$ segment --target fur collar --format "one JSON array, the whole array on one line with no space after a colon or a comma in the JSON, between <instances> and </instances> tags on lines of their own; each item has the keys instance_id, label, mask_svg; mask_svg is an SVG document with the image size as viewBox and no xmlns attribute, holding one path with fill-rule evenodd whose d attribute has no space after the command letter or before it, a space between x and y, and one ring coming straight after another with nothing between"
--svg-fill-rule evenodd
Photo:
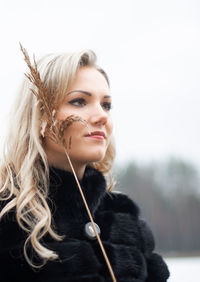
<instances>
[{"instance_id":1,"label":"fur collar","mask_svg":"<svg viewBox=\"0 0 200 282\"><path fill-rule=\"evenodd\" d=\"M67 220L73 219L73 221L82 221L88 220L88 216L84 205L77 185L74 178L73 173L59 169L50 166L50 171L49 196L50 204L53 210L54 218L60 215L64 216ZM85 196L91 212L93 216L100 203L101 199L105 196L106 192L106 182L104 176L97 170L93 168L88 166L85 171L83 178L80 182L83 192Z\"/></svg>"}]
</instances>

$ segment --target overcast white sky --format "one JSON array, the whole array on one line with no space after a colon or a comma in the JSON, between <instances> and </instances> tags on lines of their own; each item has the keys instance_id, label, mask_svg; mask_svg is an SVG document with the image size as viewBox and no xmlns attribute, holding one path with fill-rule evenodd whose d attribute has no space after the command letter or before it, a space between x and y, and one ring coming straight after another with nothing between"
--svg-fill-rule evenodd
<instances>
[{"instance_id":1,"label":"overcast white sky","mask_svg":"<svg viewBox=\"0 0 200 282\"><path fill-rule=\"evenodd\" d=\"M93 49L97 53L99 65L106 70L110 78L114 105L113 114L118 161L131 159L138 161L162 160L170 156L176 156L194 162L200 167L200 132L199 128L200 114L200 81L200 1L188 0L125 0L121 1L113 0L45 0L0 0L0 28L1 42L0 63L1 99L0 108L1 144L5 133L7 115L26 67L18 45L19 40L30 54L35 53L36 59L47 53L80 50L87 48Z\"/></svg>"}]
</instances>

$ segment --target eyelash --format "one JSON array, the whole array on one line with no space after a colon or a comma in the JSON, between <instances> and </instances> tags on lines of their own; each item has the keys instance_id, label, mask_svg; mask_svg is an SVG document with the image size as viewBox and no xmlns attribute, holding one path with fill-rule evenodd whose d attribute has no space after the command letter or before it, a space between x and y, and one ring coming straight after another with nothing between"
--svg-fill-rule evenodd
<instances>
[{"instance_id":1,"label":"eyelash","mask_svg":"<svg viewBox=\"0 0 200 282\"><path fill-rule=\"evenodd\" d=\"M69 103L75 106L82 107L86 105L86 103L85 99L81 98L78 98L74 99L71 101ZM111 102L104 102L103 101L102 106L106 111L110 111L112 109L112 105Z\"/></svg>"},{"instance_id":2,"label":"eyelash","mask_svg":"<svg viewBox=\"0 0 200 282\"><path fill-rule=\"evenodd\" d=\"M110 111L112 109L112 105L111 102L104 102L102 106L103 106L105 110Z\"/></svg>"},{"instance_id":3,"label":"eyelash","mask_svg":"<svg viewBox=\"0 0 200 282\"><path fill-rule=\"evenodd\" d=\"M69 103L76 106L82 106L86 105L86 103L84 99L82 98L78 98L74 99L71 101ZM77 103L79 104L76 104Z\"/></svg>"}]
</instances>

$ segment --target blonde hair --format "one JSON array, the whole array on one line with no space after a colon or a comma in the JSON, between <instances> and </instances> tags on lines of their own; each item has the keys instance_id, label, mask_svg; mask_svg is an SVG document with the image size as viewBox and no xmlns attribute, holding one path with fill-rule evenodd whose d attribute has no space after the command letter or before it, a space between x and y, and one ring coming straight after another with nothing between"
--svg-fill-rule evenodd
<instances>
[{"instance_id":1,"label":"blonde hair","mask_svg":"<svg viewBox=\"0 0 200 282\"><path fill-rule=\"evenodd\" d=\"M0 200L4 201L3 208L0 213L0 219L12 209L15 209L16 219L20 227L27 232L27 238L24 245L24 255L29 264L36 268L27 251L27 247L31 244L32 248L42 260L43 264L48 260L52 260L58 258L57 254L43 245L40 240L48 233L54 240L62 240L63 237L56 233L52 219L51 211L47 203L48 191L49 169L46 155L43 148L40 133L40 126L41 113L35 96L30 92L34 87L27 78L25 78L11 114L9 133L5 142L0 169ZM45 85L51 89L50 94L55 93L53 89L59 89L57 97L54 97L59 104L62 101L67 88L72 81L78 69L85 66L90 66L95 68L103 74L109 85L108 77L105 72L96 65L96 56L94 52L90 50L77 53L54 55L48 55L44 57L37 63L41 78ZM113 162L115 153L112 141L109 145L104 159L98 163L90 164L105 175L110 172Z\"/></svg>"}]
</instances>

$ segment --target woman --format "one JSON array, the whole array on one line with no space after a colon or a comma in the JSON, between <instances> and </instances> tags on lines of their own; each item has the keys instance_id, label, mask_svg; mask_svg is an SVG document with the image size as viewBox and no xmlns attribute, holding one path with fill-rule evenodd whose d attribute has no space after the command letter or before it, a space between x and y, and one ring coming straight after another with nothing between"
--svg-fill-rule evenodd
<instances>
[{"instance_id":1,"label":"woman","mask_svg":"<svg viewBox=\"0 0 200 282\"><path fill-rule=\"evenodd\" d=\"M143 281L162 282L166 281L169 275L167 266L159 255L153 252L154 248L154 240L151 232L145 223L140 219L138 206L125 195L109 191L111 185L107 184L105 178L110 171L113 163L114 155L112 136L113 125L110 113L111 105L111 97L108 77L104 71L96 65L96 56L91 50L78 53L46 56L37 63L38 70L40 75L35 78L39 80L37 88L26 76L14 107L8 138L5 143L5 151L1 166L0 177L1 218L0 225L0 269L1 281L38 281L58 282L72 281L89 282L112 281L111 277L98 243L89 219L68 160L66 156L66 148L81 186L101 239L115 275L117 281ZM52 137L54 132L51 126L60 125L67 117L80 116L80 120L73 122L64 131L63 139L66 146ZM38 90L46 96L53 122L49 125L44 104L37 96Z\"/></svg>"}]
</instances>

